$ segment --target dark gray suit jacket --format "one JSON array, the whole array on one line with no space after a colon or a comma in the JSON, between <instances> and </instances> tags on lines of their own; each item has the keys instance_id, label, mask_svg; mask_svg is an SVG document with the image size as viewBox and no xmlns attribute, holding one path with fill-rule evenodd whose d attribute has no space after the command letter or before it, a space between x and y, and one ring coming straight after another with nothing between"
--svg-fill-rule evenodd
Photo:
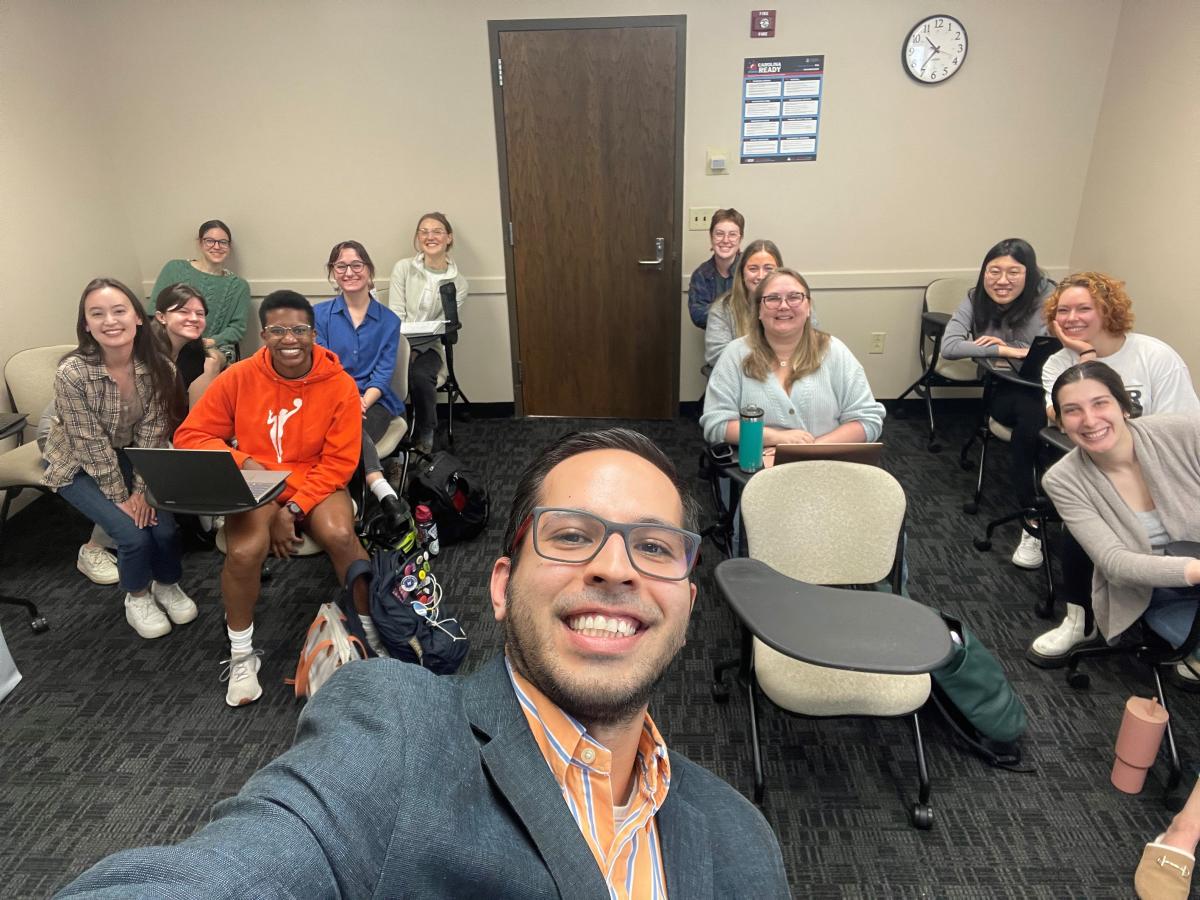
<instances>
[{"instance_id":1,"label":"dark gray suit jacket","mask_svg":"<svg viewBox=\"0 0 1200 900\"><path fill-rule=\"evenodd\" d=\"M606 900L608 889L520 710L499 656L475 674L460 680L437 677L418 667L389 660L354 663L330 680L302 714L294 747L253 776L237 796L216 806L210 825L179 845L124 851L102 861L61 892L60 897L353 898L554 898ZM727 783L673 752L671 788L657 818L669 896L678 900L789 897L778 841L760 813Z\"/></svg>"}]
</instances>

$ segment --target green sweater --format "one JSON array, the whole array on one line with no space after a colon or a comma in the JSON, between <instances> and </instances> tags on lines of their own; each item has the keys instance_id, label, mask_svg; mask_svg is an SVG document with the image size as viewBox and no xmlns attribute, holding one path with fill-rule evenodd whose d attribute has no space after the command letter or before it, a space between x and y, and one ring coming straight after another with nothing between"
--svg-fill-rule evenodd
<instances>
[{"instance_id":1,"label":"green sweater","mask_svg":"<svg viewBox=\"0 0 1200 900\"><path fill-rule=\"evenodd\" d=\"M250 291L248 283L243 279L227 271L220 275L213 275L198 270L188 260L176 259L168 262L159 274L147 303L148 312L153 314L155 302L160 292L169 285L182 282L202 292L208 307L204 336L213 339L219 347L224 348L238 344L245 332L250 303Z\"/></svg>"}]
</instances>

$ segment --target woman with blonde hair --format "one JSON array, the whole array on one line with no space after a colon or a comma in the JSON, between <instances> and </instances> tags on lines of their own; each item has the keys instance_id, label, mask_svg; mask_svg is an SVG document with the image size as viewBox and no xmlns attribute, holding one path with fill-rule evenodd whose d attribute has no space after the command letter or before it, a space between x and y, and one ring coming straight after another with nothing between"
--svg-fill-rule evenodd
<instances>
[{"instance_id":1,"label":"woman with blonde hair","mask_svg":"<svg viewBox=\"0 0 1200 900\"><path fill-rule=\"evenodd\" d=\"M734 339L749 334L757 322L757 309L752 299L753 291L766 275L783 265L782 255L777 246L770 240L755 240L748 245L739 260L731 288L715 301L709 309L705 335L705 360L710 367L714 366L724 348Z\"/></svg>"},{"instance_id":2,"label":"woman with blonde hair","mask_svg":"<svg viewBox=\"0 0 1200 900\"><path fill-rule=\"evenodd\" d=\"M758 311L758 322L745 337L735 339L721 356L710 377L700 424L709 443L739 442L741 409L749 404L764 410L764 447L788 443L836 443L876 441L881 433L885 409L873 396L863 368L843 342L813 325L810 286L801 274L789 268L777 268L757 285L751 298Z\"/></svg>"}]
</instances>

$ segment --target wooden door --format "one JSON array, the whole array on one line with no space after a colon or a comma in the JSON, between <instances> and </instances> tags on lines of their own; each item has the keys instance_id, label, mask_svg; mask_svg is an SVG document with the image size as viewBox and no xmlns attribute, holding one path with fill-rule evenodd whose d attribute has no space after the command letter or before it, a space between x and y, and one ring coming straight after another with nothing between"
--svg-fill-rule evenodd
<instances>
[{"instance_id":1,"label":"wooden door","mask_svg":"<svg viewBox=\"0 0 1200 900\"><path fill-rule=\"evenodd\" d=\"M681 185L683 17L653 17L649 19L490 23L497 79L496 110L504 214L511 226L507 273L517 412L524 415L642 418L671 418L678 406ZM662 264L642 264L657 257L656 242L662 247Z\"/></svg>"}]
</instances>

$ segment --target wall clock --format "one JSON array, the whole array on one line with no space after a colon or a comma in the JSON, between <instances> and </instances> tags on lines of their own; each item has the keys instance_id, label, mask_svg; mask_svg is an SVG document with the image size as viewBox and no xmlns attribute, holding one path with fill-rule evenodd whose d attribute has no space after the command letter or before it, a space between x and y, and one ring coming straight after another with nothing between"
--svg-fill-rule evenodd
<instances>
[{"instance_id":1,"label":"wall clock","mask_svg":"<svg viewBox=\"0 0 1200 900\"><path fill-rule=\"evenodd\" d=\"M953 16L939 14L926 17L912 28L905 39L901 51L901 62L908 75L921 84L935 84L949 79L960 69L966 57L968 46L967 32L962 23Z\"/></svg>"}]
</instances>

